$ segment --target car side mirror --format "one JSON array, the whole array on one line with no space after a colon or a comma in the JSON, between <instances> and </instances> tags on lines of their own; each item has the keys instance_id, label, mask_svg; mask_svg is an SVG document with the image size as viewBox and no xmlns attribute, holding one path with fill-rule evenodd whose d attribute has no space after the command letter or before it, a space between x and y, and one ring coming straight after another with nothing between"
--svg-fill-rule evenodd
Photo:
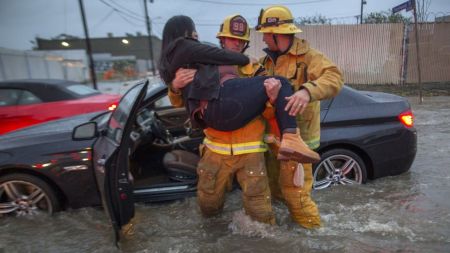
<instances>
[{"instance_id":1,"label":"car side mirror","mask_svg":"<svg viewBox=\"0 0 450 253\"><path fill-rule=\"evenodd\" d=\"M81 140L89 140L93 139L98 136L97 125L97 123L95 122L87 122L75 127L72 133L72 139L76 141Z\"/></svg>"}]
</instances>

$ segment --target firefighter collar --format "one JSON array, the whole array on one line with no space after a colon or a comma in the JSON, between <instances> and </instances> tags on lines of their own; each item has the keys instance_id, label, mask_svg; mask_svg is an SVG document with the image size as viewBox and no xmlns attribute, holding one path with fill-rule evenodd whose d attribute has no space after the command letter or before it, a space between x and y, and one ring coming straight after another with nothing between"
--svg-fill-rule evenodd
<instances>
[{"instance_id":1,"label":"firefighter collar","mask_svg":"<svg viewBox=\"0 0 450 253\"><path fill-rule=\"evenodd\" d=\"M304 54L310 49L310 45L309 44L306 40L297 38L294 38L294 40L291 47L288 52L289 53L293 55L300 55Z\"/></svg>"}]
</instances>

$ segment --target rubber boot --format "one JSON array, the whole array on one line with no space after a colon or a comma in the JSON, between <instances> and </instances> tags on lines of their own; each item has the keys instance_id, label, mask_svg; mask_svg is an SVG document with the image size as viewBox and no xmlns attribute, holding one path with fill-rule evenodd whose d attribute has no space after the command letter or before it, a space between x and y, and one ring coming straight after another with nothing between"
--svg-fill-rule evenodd
<instances>
[{"instance_id":1,"label":"rubber boot","mask_svg":"<svg viewBox=\"0 0 450 253\"><path fill-rule=\"evenodd\" d=\"M293 220L301 226L308 229L317 228L321 226L321 221L319 211L316 204L310 197L310 193L312 182L311 166L306 166L309 164L305 164L304 169L304 185L300 187L295 186L293 182L294 173L297 166L297 162L291 161L280 161L280 176L279 181L284 199Z\"/></svg>"},{"instance_id":2,"label":"rubber boot","mask_svg":"<svg viewBox=\"0 0 450 253\"><path fill-rule=\"evenodd\" d=\"M299 129L297 129L297 133L285 133L282 135L282 139L279 151L277 158L279 160L293 160L302 163L316 163L320 161L320 157L319 154L310 149L306 143L301 139Z\"/></svg>"}]
</instances>

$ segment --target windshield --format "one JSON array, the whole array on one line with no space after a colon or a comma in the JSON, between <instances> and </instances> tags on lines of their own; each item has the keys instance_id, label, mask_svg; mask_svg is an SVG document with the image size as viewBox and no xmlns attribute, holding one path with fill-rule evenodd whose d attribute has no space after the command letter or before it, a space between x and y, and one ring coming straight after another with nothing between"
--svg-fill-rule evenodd
<instances>
[{"instance_id":1,"label":"windshield","mask_svg":"<svg viewBox=\"0 0 450 253\"><path fill-rule=\"evenodd\" d=\"M147 98L153 96L154 94L158 92L162 89L166 89L167 87L164 83L160 82L157 82L149 84L148 89L147 87L147 92L146 96Z\"/></svg>"},{"instance_id":2,"label":"windshield","mask_svg":"<svg viewBox=\"0 0 450 253\"><path fill-rule=\"evenodd\" d=\"M143 83L137 85L127 92L121 100L117 108L113 113L109 122L107 136L115 142L119 144L124 130L125 125L129 117L130 112L135 102L137 97L142 89Z\"/></svg>"}]
</instances>

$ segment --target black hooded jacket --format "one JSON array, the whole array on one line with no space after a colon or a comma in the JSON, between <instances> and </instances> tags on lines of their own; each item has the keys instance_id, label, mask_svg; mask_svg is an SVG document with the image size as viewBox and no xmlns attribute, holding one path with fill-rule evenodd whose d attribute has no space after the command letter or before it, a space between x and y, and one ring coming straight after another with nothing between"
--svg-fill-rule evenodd
<instances>
[{"instance_id":1,"label":"black hooded jacket","mask_svg":"<svg viewBox=\"0 0 450 253\"><path fill-rule=\"evenodd\" d=\"M188 38L179 38L171 43L162 54L160 64L160 73L163 79L166 83L170 83L174 79L177 69L182 68L196 68L197 72L192 83L186 86L182 91L185 101L192 100L208 100L217 99L219 95L220 83L219 78L218 65L245 65L249 63L249 58L243 54L203 44L194 39Z\"/></svg>"}]
</instances>

